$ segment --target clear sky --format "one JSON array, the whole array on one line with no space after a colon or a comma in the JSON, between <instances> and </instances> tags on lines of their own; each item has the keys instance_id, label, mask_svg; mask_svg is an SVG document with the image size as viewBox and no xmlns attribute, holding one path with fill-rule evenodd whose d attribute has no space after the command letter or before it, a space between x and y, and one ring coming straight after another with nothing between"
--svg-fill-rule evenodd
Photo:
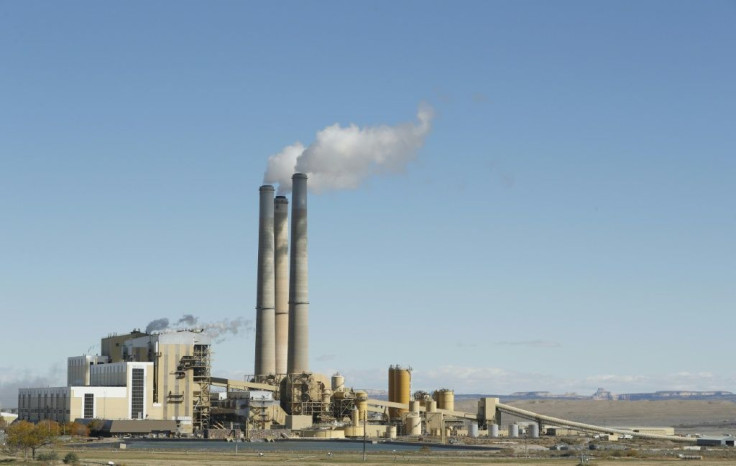
<instances>
[{"instance_id":1,"label":"clear sky","mask_svg":"<svg viewBox=\"0 0 736 466\"><path fill-rule=\"evenodd\" d=\"M394 1L194 2L0 1L0 405L15 406L17 386L64 385L66 357L99 351L99 338L144 327L153 319L196 315L200 322L239 324L239 331L215 345L214 374L239 378L253 372L258 198L269 156L298 141L306 147L329 125L368 127L418 124L417 109L429 105L435 113L421 147L399 171L366 178L358 188L327 191L309 197L311 369L328 374L340 370L352 387L385 389L388 365L403 364L414 368L413 389L453 388L462 394L543 390L591 394L599 385L617 393L673 389L736 390L734 339L736 296L736 4L732 1L667 1L492 1L470 2Z\"/></svg>"}]
</instances>

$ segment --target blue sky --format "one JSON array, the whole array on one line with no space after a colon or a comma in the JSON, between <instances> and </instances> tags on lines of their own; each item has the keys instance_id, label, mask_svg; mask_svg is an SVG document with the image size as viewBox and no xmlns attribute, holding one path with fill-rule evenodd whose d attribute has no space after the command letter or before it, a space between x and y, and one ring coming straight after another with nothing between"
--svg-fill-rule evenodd
<instances>
[{"instance_id":1,"label":"blue sky","mask_svg":"<svg viewBox=\"0 0 736 466\"><path fill-rule=\"evenodd\" d=\"M412 365L415 388L494 393L533 390L593 392L599 385L616 392L674 389L736 389L733 353L736 295L736 193L735 2L713 1L268 2L0 2L0 311L2 318L0 405L14 406L17 385L64 384L65 357L98 350L100 337L144 327L150 320L194 314L202 323L254 319L258 192L269 157L294 142L310 145L318 132L333 124L367 127L413 123L422 102L434 108L432 128L414 158L398 173L369 178L358 188L310 196L310 329L312 369L329 374L339 369L356 388L385 388L388 364ZM215 373L238 378L253 371L254 335L244 326L215 347Z\"/></svg>"}]
</instances>

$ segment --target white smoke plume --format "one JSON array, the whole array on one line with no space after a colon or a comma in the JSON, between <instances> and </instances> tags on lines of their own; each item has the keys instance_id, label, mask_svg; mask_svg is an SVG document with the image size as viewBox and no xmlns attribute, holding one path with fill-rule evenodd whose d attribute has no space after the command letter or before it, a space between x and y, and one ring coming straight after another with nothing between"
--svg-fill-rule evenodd
<instances>
[{"instance_id":1,"label":"white smoke plume","mask_svg":"<svg viewBox=\"0 0 736 466\"><path fill-rule=\"evenodd\" d=\"M236 335L243 331L246 333L252 332L254 329L252 321L240 317L235 319L225 319L220 321L205 323L199 323L199 318L191 314L186 314L177 320L174 325L170 325L170 320L166 318L155 319L148 324L145 330L146 333L172 331L189 329L196 330L200 330L214 339L218 342L222 341L229 335Z\"/></svg>"},{"instance_id":2,"label":"white smoke plume","mask_svg":"<svg viewBox=\"0 0 736 466\"><path fill-rule=\"evenodd\" d=\"M265 184L278 184L280 194L291 191L291 176L295 173L306 173L309 178L309 188L315 192L358 188L364 180L375 175L402 172L410 161L414 159L417 151L423 144L431 129L431 123L434 113L430 106L423 104L417 109L417 123L408 122L394 126L382 125L361 128L353 124L343 127L336 123L318 132L314 141L306 148L299 142L287 146L280 152L269 157L267 169L264 178Z\"/></svg>"},{"instance_id":3,"label":"white smoke plume","mask_svg":"<svg viewBox=\"0 0 736 466\"><path fill-rule=\"evenodd\" d=\"M225 319L221 321L208 323L200 325L204 333L208 335L218 342L222 341L229 335L236 335L243 331L246 333L251 333L254 329L252 321L240 317L233 320Z\"/></svg>"}]
</instances>

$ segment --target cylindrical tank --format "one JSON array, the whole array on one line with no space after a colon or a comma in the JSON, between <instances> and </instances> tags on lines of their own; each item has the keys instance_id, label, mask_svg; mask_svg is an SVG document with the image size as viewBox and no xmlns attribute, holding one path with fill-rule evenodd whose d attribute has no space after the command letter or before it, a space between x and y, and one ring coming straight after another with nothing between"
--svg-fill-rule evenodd
<instances>
[{"instance_id":1,"label":"cylindrical tank","mask_svg":"<svg viewBox=\"0 0 736 466\"><path fill-rule=\"evenodd\" d=\"M410 369L398 367L396 369L395 389L396 395L396 401L408 405L411 398L411 374ZM407 409L400 408L398 412L401 415L409 411Z\"/></svg>"},{"instance_id":2,"label":"cylindrical tank","mask_svg":"<svg viewBox=\"0 0 736 466\"><path fill-rule=\"evenodd\" d=\"M344 389L344 376L343 376L338 372L338 373L334 374L331 379L331 384L333 393L342 392Z\"/></svg>"},{"instance_id":3,"label":"cylindrical tank","mask_svg":"<svg viewBox=\"0 0 736 466\"><path fill-rule=\"evenodd\" d=\"M519 428L518 424L513 423L515 424L509 424L508 429L508 437L511 438L518 438L519 436Z\"/></svg>"},{"instance_id":4,"label":"cylindrical tank","mask_svg":"<svg viewBox=\"0 0 736 466\"><path fill-rule=\"evenodd\" d=\"M409 412L416 412L416 413L420 412L420 402L416 400L412 400L409 404L410 406L409 410L411 411Z\"/></svg>"},{"instance_id":5,"label":"cylindrical tank","mask_svg":"<svg viewBox=\"0 0 736 466\"><path fill-rule=\"evenodd\" d=\"M421 434L421 416L417 413L409 413L405 418L405 431L407 435L417 436Z\"/></svg>"},{"instance_id":6,"label":"cylindrical tank","mask_svg":"<svg viewBox=\"0 0 736 466\"><path fill-rule=\"evenodd\" d=\"M529 434L529 438L539 438L539 426L537 423L533 423L529 425L528 430Z\"/></svg>"},{"instance_id":7,"label":"cylindrical tank","mask_svg":"<svg viewBox=\"0 0 736 466\"><path fill-rule=\"evenodd\" d=\"M359 412L359 419L361 422L366 420L367 412L367 393L363 391L357 391L356 394L356 399L355 404Z\"/></svg>"},{"instance_id":8,"label":"cylindrical tank","mask_svg":"<svg viewBox=\"0 0 736 466\"><path fill-rule=\"evenodd\" d=\"M437 408L452 411L454 411L454 391L447 389L441 389L434 392L433 397L437 403Z\"/></svg>"},{"instance_id":9,"label":"cylindrical tank","mask_svg":"<svg viewBox=\"0 0 736 466\"><path fill-rule=\"evenodd\" d=\"M396 388L395 375L395 369L393 365L390 365L388 372L388 400L391 402L397 402L396 393L395 386ZM394 418L398 417L397 415L398 409L396 408L389 408L389 417Z\"/></svg>"},{"instance_id":10,"label":"cylindrical tank","mask_svg":"<svg viewBox=\"0 0 736 466\"><path fill-rule=\"evenodd\" d=\"M498 438L499 436L499 428L498 424L491 424L489 427L489 437L494 438Z\"/></svg>"},{"instance_id":11,"label":"cylindrical tank","mask_svg":"<svg viewBox=\"0 0 736 466\"><path fill-rule=\"evenodd\" d=\"M473 438L477 438L478 436L478 424L474 422L471 422L469 426L469 437Z\"/></svg>"},{"instance_id":12,"label":"cylindrical tank","mask_svg":"<svg viewBox=\"0 0 736 466\"><path fill-rule=\"evenodd\" d=\"M288 344L289 282L288 229L288 199L284 196L276 196L274 203L274 236L275 248L274 252L275 286L275 365L277 374L287 374Z\"/></svg>"},{"instance_id":13,"label":"cylindrical tank","mask_svg":"<svg viewBox=\"0 0 736 466\"><path fill-rule=\"evenodd\" d=\"M437 408L437 402L434 400L428 399L425 404L427 413L428 412L435 412Z\"/></svg>"},{"instance_id":14,"label":"cylindrical tank","mask_svg":"<svg viewBox=\"0 0 736 466\"><path fill-rule=\"evenodd\" d=\"M308 285L308 261L307 204L307 175L302 173L295 173L292 177L291 243L290 260L289 309L289 339L287 369L289 374L309 372L308 316L309 308Z\"/></svg>"},{"instance_id":15,"label":"cylindrical tank","mask_svg":"<svg viewBox=\"0 0 736 466\"><path fill-rule=\"evenodd\" d=\"M395 439L397 436L397 429L395 425L390 425L386 426L386 432L385 434L386 438L391 439Z\"/></svg>"},{"instance_id":16,"label":"cylindrical tank","mask_svg":"<svg viewBox=\"0 0 736 466\"><path fill-rule=\"evenodd\" d=\"M353 426L357 426L359 423L359 412L357 406L354 406L352 411L351 412L351 418Z\"/></svg>"}]
</instances>

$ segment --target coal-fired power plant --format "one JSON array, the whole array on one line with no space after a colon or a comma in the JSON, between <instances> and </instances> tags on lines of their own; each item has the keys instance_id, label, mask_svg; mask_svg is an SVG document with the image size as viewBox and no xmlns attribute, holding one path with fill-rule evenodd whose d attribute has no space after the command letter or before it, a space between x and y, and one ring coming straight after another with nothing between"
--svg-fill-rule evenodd
<instances>
[{"instance_id":1,"label":"coal-fired power plant","mask_svg":"<svg viewBox=\"0 0 736 466\"><path fill-rule=\"evenodd\" d=\"M289 222L289 199L276 195L273 185L261 185L259 192L255 357L253 374L237 380L211 375L212 339L205 327L167 329L169 319L157 319L142 332L137 329L122 335L112 334L100 341L101 354L69 357L67 386L19 389L18 419L36 422L48 419L60 422L100 419L107 430L94 435L131 434L186 436L227 439L280 437L356 438L434 437L443 442L450 436L517 437L525 432L532 438L553 427L610 436L640 437L682 442L691 441L672 433L596 426L547 416L500 403L498 397L480 397L476 413L457 411L454 390L445 388L433 392L411 391L412 368L391 364L387 376L388 399L348 388L341 374L330 377L309 371L309 326L307 174L297 173L292 176L291 217ZM499 430L502 415L526 421L509 425L508 431ZM195 325L197 319L189 315L179 321Z\"/></svg>"},{"instance_id":2,"label":"coal-fired power plant","mask_svg":"<svg viewBox=\"0 0 736 466\"><path fill-rule=\"evenodd\" d=\"M308 350L308 264L307 241L307 175L298 173L293 175L291 230L291 249L288 238L288 200L283 196L274 197L274 186L266 185L260 187L258 268L257 276L256 333L254 374L257 381L280 379L289 374L309 373ZM289 265L287 269L287 255L291 251Z\"/></svg>"}]
</instances>

